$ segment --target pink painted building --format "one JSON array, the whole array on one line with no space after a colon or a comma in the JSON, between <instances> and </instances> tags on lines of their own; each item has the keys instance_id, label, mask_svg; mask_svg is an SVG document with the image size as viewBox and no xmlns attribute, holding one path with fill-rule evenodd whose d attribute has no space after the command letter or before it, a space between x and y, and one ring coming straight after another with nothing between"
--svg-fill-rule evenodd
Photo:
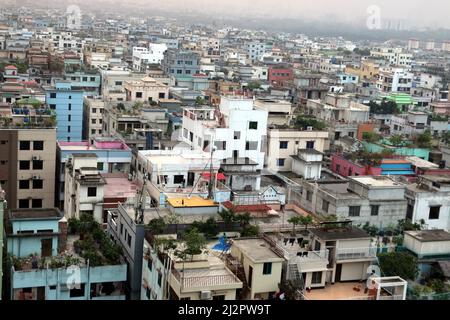
<instances>
[{"instance_id":1,"label":"pink painted building","mask_svg":"<svg viewBox=\"0 0 450 320\"><path fill-rule=\"evenodd\" d=\"M355 176L365 176L369 175L374 176L380 176L382 173L382 169L378 167L374 167L366 166L353 162L349 159L348 159L343 155L336 154L332 156L331 170L336 173L344 177Z\"/></svg>"}]
</instances>

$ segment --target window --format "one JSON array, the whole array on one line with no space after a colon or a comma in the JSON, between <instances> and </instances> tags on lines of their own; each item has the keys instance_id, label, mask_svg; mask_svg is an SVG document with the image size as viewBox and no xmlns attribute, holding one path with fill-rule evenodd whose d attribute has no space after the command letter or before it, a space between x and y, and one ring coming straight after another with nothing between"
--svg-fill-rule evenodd
<instances>
[{"instance_id":1,"label":"window","mask_svg":"<svg viewBox=\"0 0 450 320\"><path fill-rule=\"evenodd\" d=\"M191 70L186 70L185 73L187 74L191 74Z\"/></svg>"},{"instance_id":2,"label":"window","mask_svg":"<svg viewBox=\"0 0 450 320\"><path fill-rule=\"evenodd\" d=\"M429 219L432 220L438 220L440 216L440 212L441 206L431 206L429 212Z\"/></svg>"},{"instance_id":3,"label":"window","mask_svg":"<svg viewBox=\"0 0 450 320\"><path fill-rule=\"evenodd\" d=\"M43 170L43 161L41 160L33 160L33 170Z\"/></svg>"},{"instance_id":4,"label":"window","mask_svg":"<svg viewBox=\"0 0 450 320\"><path fill-rule=\"evenodd\" d=\"M322 202L322 210L326 213L328 213L329 207L329 202L324 200Z\"/></svg>"},{"instance_id":5,"label":"window","mask_svg":"<svg viewBox=\"0 0 450 320\"><path fill-rule=\"evenodd\" d=\"M95 187L88 187L87 193L88 195L88 197L96 197L97 195L97 188Z\"/></svg>"},{"instance_id":6,"label":"window","mask_svg":"<svg viewBox=\"0 0 450 320\"><path fill-rule=\"evenodd\" d=\"M55 99L56 97L56 93L50 93L50 98Z\"/></svg>"},{"instance_id":7,"label":"window","mask_svg":"<svg viewBox=\"0 0 450 320\"><path fill-rule=\"evenodd\" d=\"M131 249L132 236L128 234L127 239L127 243L129 248L130 247Z\"/></svg>"},{"instance_id":8,"label":"window","mask_svg":"<svg viewBox=\"0 0 450 320\"><path fill-rule=\"evenodd\" d=\"M175 175L174 178L174 184L182 184L184 180L184 176L182 175Z\"/></svg>"},{"instance_id":9,"label":"window","mask_svg":"<svg viewBox=\"0 0 450 320\"><path fill-rule=\"evenodd\" d=\"M120 227L120 233L122 236L123 232L123 225L121 222Z\"/></svg>"},{"instance_id":10,"label":"window","mask_svg":"<svg viewBox=\"0 0 450 320\"><path fill-rule=\"evenodd\" d=\"M136 92L136 98L142 98L142 92Z\"/></svg>"},{"instance_id":11,"label":"window","mask_svg":"<svg viewBox=\"0 0 450 320\"><path fill-rule=\"evenodd\" d=\"M36 179L38 180L33 180L33 189L43 189L43 180L41 179Z\"/></svg>"},{"instance_id":12,"label":"window","mask_svg":"<svg viewBox=\"0 0 450 320\"><path fill-rule=\"evenodd\" d=\"M379 210L380 206L378 205L372 205L371 208L371 216L378 216L379 214Z\"/></svg>"},{"instance_id":13,"label":"window","mask_svg":"<svg viewBox=\"0 0 450 320\"><path fill-rule=\"evenodd\" d=\"M87 77L83 77L82 80L82 81L86 81L84 82L88 81L88 78Z\"/></svg>"},{"instance_id":14,"label":"window","mask_svg":"<svg viewBox=\"0 0 450 320\"><path fill-rule=\"evenodd\" d=\"M312 201L313 193L312 191L307 191L306 196L306 200L310 202Z\"/></svg>"},{"instance_id":15,"label":"window","mask_svg":"<svg viewBox=\"0 0 450 320\"><path fill-rule=\"evenodd\" d=\"M70 290L70 298L75 298L84 297L85 295L85 284L80 284L79 289L75 288Z\"/></svg>"},{"instance_id":16,"label":"window","mask_svg":"<svg viewBox=\"0 0 450 320\"><path fill-rule=\"evenodd\" d=\"M22 170L30 170L30 161L20 161L19 164L19 169Z\"/></svg>"},{"instance_id":17,"label":"window","mask_svg":"<svg viewBox=\"0 0 450 320\"><path fill-rule=\"evenodd\" d=\"M360 215L360 211L361 207L359 206L350 206L349 209L349 216L352 217L359 217Z\"/></svg>"},{"instance_id":18,"label":"window","mask_svg":"<svg viewBox=\"0 0 450 320\"><path fill-rule=\"evenodd\" d=\"M241 132L239 131L234 131L234 140L239 140L241 136Z\"/></svg>"},{"instance_id":19,"label":"window","mask_svg":"<svg viewBox=\"0 0 450 320\"><path fill-rule=\"evenodd\" d=\"M272 263L270 262L268 263L264 263L263 268L263 275L270 275L272 272Z\"/></svg>"},{"instance_id":20,"label":"window","mask_svg":"<svg viewBox=\"0 0 450 320\"><path fill-rule=\"evenodd\" d=\"M68 126L67 128L67 132L70 133L71 131L71 126Z\"/></svg>"},{"instance_id":21,"label":"window","mask_svg":"<svg viewBox=\"0 0 450 320\"><path fill-rule=\"evenodd\" d=\"M8 161L6 160L0 160L0 165L6 165Z\"/></svg>"},{"instance_id":22,"label":"window","mask_svg":"<svg viewBox=\"0 0 450 320\"><path fill-rule=\"evenodd\" d=\"M280 149L288 149L288 141L280 141Z\"/></svg>"},{"instance_id":23,"label":"window","mask_svg":"<svg viewBox=\"0 0 450 320\"><path fill-rule=\"evenodd\" d=\"M216 140L215 145L218 151L219 150L226 150L226 141L217 141Z\"/></svg>"},{"instance_id":24,"label":"window","mask_svg":"<svg viewBox=\"0 0 450 320\"><path fill-rule=\"evenodd\" d=\"M149 270L152 271L153 267L153 260L152 259L148 259L148 261L147 265Z\"/></svg>"},{"instance_id":25,"label":"window","mask_svg":"<svg viewBox=\"0 0 450 320\"><path fill-rule=\"evenodd\" d=\"M43 200L41 199L32 199L32 208L42 208L43 206Z\"/></svg>"},{"instance_id":26,"label":"window","mask_svg":"<svg viewBox=\"0 0 450 320\"><path fill-rule=\"evenodd\" d=\"M115 84L117 86L122 86L122 81L116 81Z\"/></svg>"},{"instance_id":27,"label":"window","mask_svg":"<svg viewBox=\"0 0 450 320\"><path fill-rule=\"evenodd\" d=\"M159 95L159 99L164 99L165 97L165 93L164 92L160 92Z\"/></svg>"},{"instance_id":28,"label":"window","mask_svg":"<svg viewBox=\"0 0 450 320\"><path fill-rule=\"evenodd\" d=\"M72 109L72 105L70 104L68 104L68 110L71 111Z\"/></svg>"},{"instance_id":29,"label":"window","mask_svg":"<svg viewBox=\"0 0 450 320\"><path fill-rule=\"evenodd\" d=\"M182 70L177 70L177 74L182 74Z\"/></svg>"},{"instance_id":30,"label":"window","mask_svg":"<svg viewBox=\"0 0 450 320\"><path fill-rule=\"evenodd\" d=\"M96 80L96 78L94 77L90 77L90 81L93 82L97 81Z\"/></svg>"},{"instance_id":31,"label":"window","mask_svg":"<svg viewBox=\"0 0 450 320\"><path fill-rule=\"evenodd\" d=\"M306 144L306 148L309 149L314 149L315 145L315 141L307 141Z\"/></svg>"},{"instance_id":32,"label":"window","mask_svg":"<svg viewBox=\"0 0 450 320\"><path fill-rule=\"evenodd\" d=\"M92 124L96 124L97 123L97 119L92 119L91 122Z\"/></svg>"},{"instance_id":33,"label":"window","mask_svg":"<svg viewBox=\"0 0 450 320\"><path fill-rule=\"evenodd\" d=\"M33 144L33 150L44 150L44 141L34 141Z\"/></svg>"},{"instance_id":34,"label":"window","mask_svg":"<svg viewBox=\"0 0 450 320\"><path fill-rule=\"evenodd\" d=\"M68 120L70 123L71 119L71 115L68 115Z\"/></svg>"},{"instance_id":35,"label":"window","mask_svg":"<svg viewBox=\"0 0 450 320\"><path fill-rule=\"evenodd\" d=\"M285 160L287 159L277 159L277 166L280 167L284 167L285 165Z\"/></svg>"},{"instance_id":36,"label":"window","mask_svg":"<svg viewBox=\"0 0 450 320\"><path fill-rule=\"evenodd\" d=\"M20 141L19 147L20 145L20 150L30 150L30 141Z\"/></svg>"},{"instance_id":37,"label":"window","mask_svg":"<svg viewBox=\"0 0 450 320\"><path fill-rule=\"evenodd\" d=\"M312 276L311 284L321 284L322 282L322 272L314 272L313 271Z\"/></svg>"},{"instance_id":38,"label":"window","mask_svg":"<svg viewBox=\"0 0 450 320\"><path fill-rule=\"evenodd\" d=\"M102 162L98 162L97 164L97 168L99 171L103 171L104 169L104 163Z\"/></svg>"},{"instance_id":39,"label":"window","mask_svg":"<svg viewBox=\"0 0 450 320\"><path fill-rule=\"evenodd\" d=\"M28 209L29 207L29 200L27 199L19 199L19 208L22 209Z\"/></svg>"},{"instance_id":40,"label":"window","mask_svg":"<svg viewBox=\"0 0 450 320\"><path fill-rule=\"evenodd\" d=\"M157 283L158 281L158 286L161 287L162 283L162 273L160 272L158 272L158 276Z\"/></svg>"},{"instance_id":41,"label":"window","mask_svg":"<svg viewBox=\"0 0 450 320\"><path fill-rule=\"evenodd\" d=\"M19 183L19 189L29 189L30 185L30 181L28 180L20 180Z\"/></svg>"},{"instance_id":42,"label":"window","mask_svg":"<svg viewBox=\"0 0 450 320\"><path fill-rule=\"evenodd\" d=\"M146 295L147 299L150 299L151 292L150 288L147 288L146 291Z\"/></svg>"},{"instance_id":43,"label":"window","mask_svg":"<svg viewBox=\"0 0 450 320\"><path fill-rule=\"evenodd\" d=\"M252 130L257 130L258 128L258 122L249 122L249 129Z\"/></svg>"}]
</instances>

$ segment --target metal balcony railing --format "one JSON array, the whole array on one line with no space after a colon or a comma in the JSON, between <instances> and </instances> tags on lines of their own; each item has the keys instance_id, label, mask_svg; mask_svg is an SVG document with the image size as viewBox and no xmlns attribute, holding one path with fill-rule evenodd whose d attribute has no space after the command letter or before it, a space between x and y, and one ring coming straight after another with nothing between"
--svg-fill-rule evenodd
<instances>
[{"instance_id":1,"label":"metal balcony railing","mask_svg":"<svg viewBox=\"0 0 450 320\"><path fill-rule=\"evenodd\" d=\"M336 260L353 260L364 259L375 258L377 253L376 248L372 247L368 247L364 248L356 248L342 249L338 249L336 252Z\"/></svg>"}]
</instances>

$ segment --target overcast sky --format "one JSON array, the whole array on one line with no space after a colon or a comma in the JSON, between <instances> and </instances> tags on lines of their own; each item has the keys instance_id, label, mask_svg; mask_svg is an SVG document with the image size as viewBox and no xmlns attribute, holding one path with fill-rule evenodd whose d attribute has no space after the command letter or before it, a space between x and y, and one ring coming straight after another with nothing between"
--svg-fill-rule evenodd
<instances>
[{"instance_id":1,"label":"overcast sky","mask_svg":"<svg viewBox=\"0 0 450 320\"><path fill-rule=\"evenodd\" d=\"M446 0L130 0L134 2L140 2L151 7L158 6L169 9L184 10L190 11L189 9L203 12L208 11L228 16L236 15L243 16L251 16L255 14L259 16L275 17L304 18L308 20L329 19L348 22L365 22L368 16L367 9L372 5L377 5L381 11L381 20L402 20L406 25L420 27L445 27L450 28L450 2Z\"/></svg>"}]
</instances>

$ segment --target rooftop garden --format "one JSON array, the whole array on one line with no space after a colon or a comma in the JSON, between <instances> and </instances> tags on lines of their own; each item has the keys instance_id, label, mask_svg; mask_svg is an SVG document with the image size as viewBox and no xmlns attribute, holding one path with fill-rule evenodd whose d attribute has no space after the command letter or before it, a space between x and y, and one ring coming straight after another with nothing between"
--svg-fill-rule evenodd
<instances>
[{"instance_id":1,"label":"rooftop garden","mask_svg":"<svg viewBox=\"0 0 450 320\"><path fill-rule=\"evenodd\" d=\"M383 99L380 104L373 101L371 101L368 105L370 108L370 113L373 114L398 114L399 110L397 104L393 101L388 101L385 99Z\"/></svg>"},{"instance_id":2,"label":"rooftop garden","mask_svg":"<svg viewBox=\"0 0 450 320\"><path fill-rule=\"evenodd\" d=\"M75 252L87 261L89 261L90 266L117 265L121 263L122 248L111 240L99 223L95 221L92 215L83 214L79 220L75 219L69 219L69 234L80 234L80 239L74 242L74 248Z\"/></svg>"},{"instance_id":3,"label":"rooftop garden","mask_svg":"<svg viewBox=\"0 0 450 320\"><path fill-rule=\"evenodd\" d=\"M298 129L305 130L309 129L307 128L312 126L313 130L322 131L324 130L328 127L325 123L318 120L315 117L307 115L299 115L294 121L294 127Z\"/></svg>"}]
</instances>

